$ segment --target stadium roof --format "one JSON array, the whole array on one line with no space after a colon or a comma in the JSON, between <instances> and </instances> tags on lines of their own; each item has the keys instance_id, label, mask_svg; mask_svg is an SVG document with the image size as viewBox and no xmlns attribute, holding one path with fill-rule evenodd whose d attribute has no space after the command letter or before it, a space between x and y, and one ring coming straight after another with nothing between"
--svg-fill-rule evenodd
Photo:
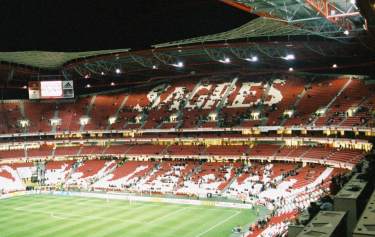
<instances>
[{"instance_id":1,"label":"stadium roof","mask_svg":"<svg viewBox=\"0 0 375 237\"><path fill-rule=\"evenodd\" d=\"M76 52L57 52L35 51L13 52L0 52L0 59L1 63L8 63L40 69L50 70L54 70L59 69L65 64L74 60L83 59L91 57L100 56L111 54L121 53L129 51L129 49L118 49L114 50L102 50L98 51Z\"/></svg>"},{"instance_id":2,"label":"stadium roof","mask_svg":"<svg viewBox=\"0 0 375 237\"><path fill-rule=\"evenodd\" d=\"M357 12L356 6L346 0L322 0L330 4L334 4L336 11L345 9L346 13L340 13L339 19L349 19L353 24L352 32L348 35L342 33L345 28L337 21L333 22L319 10L314 8L311 4L315 4L315 0L221 0L261 16L241 26L225 32L153 45L153 49L134 51L127 49L121 49L81 52L50 52L40 51L18 52L0 52L1 72L2 78L8 82L25 81L26 76L20 75L19 70L26 69L34 78L44 74L51 75L51 71L67 78L90 78L104 84L106 78L123 82L136 81L146 81L156 78L160 78L202 74L241 72L252 72L284 70L290 67L303 71L329 69L333 63L338 63L341 68L356 68L360 72L365 67L370 70L369 65L374 65L374 49L366 44L365 38L361 33L363 28L357 28L363 19ZM293 54L297 60L288 61L283 58L289 54ZM259 60L254 64L249 60L253 56L257 56ZM222 63L225 58L230 59L230 63ZM179 62L183 63L184 67L175 67ZM115 73L118 69L122 73ZM343 6L344 1L348 4Z\"/></svg>"},{"instance_id":3,"label":"stadium roof","mask_svg":"<svg viewBox=\"0 0 375 237\"><path fill-rule=\"evenodd\" d=\"M125 49L85 52L40 52L36 51L26 52L0 53L0 60L4 63L0 64L0 83L6 83L9 87L12 83L17 87L22 87L26 81L38 79L43 76L59 75L67 79L79 79L88 77L98 83L106 83L110 80L115 81L118 86L122 83L142 83L146 81L155 80L171 77L194 75L233 73L253 73L282 70L283 71L291 67L301 71L329 70L333 63L339 64L341 68L357 68L355 72L363 73L363 66L367 65L367 70L373 69L375 53L370 53L370 48L363 47L362 42L354 39L350 42L345 42L319 37L303 36L302 38L296 37L281 37L271 38L267 37L250 40L226 40L219 42L193 43L183 46L177 45L137 51L132 51ZM293 54L297 60L284 60L288 54ZM257 62L251 62L251 57L257 56ZM222 63L225 58L230 59L230 63ZM183 67L176 66L179 62L183 63ZM306 31L296 29L302 33Z\"/></svg>"},{"instance_id":4,"label":"stadium roof","mask_svg":"<svg viewBox=\"0 0 375 237\"><path fill-rule=\"evenodd\" d=\"M263 37L280 37L297 36L306 35L304 36L312 35L336 39L335 35L336 33L317 32L306 29L301 28L291 24L275 19L260 17L253 20L244 25L229 31L216 34L209 35L182 40L152 45L156 48L175 46L191 44L222 41L242 39L249 39ZM343 36L341 33L341 39Z\"/></svg>"},{"instance_id":5,"label":"stadium roof","mask_svg":"<svg viewBox=\"0 0 375 237\"><path fill-rule=\"evenodd\" d=\"M114 55L101 56L81 61L79 60L65 65L64 70L68 73L82 77L86 75L101 78L103 74L116 76L116 69L121 69L121 77L129 76L133 81L136 77L150 78L158 77L205 73L224 73L236 71L262 71L283 70L291 66L306 70L314 68L329 68L334 63L351 66L358 64L372 62L374 56L357 41L347 42L339 42L335 40L318 38L309 40L303 39L287 39L267 40L211 43L203 44L193 44L184 46L174 45L170 47L162 47L151 50L135 51L131 51ZM287 60L285 57L289 54L293 54L297 60ZM258 59L256 63L250 61L252 56L257 56ZM225 63L225 58L231 59L229 63ZM183 63L182 67L177 66L179 62Z\"/></svg>"},{"instance_id":6,"label":"stadium roof","mask_svg":"<svg viewBox=\"0 0 375 237\"><path fill-rule=\"evenodd\" d=\"M318 33L327 33L342 32L346 30L355 31L363 31L364 18L361 15L357 6L357 2L348 0L220 0L233 6L260 16L282 20L287 23Z\"/></svg>"}]
</instances>

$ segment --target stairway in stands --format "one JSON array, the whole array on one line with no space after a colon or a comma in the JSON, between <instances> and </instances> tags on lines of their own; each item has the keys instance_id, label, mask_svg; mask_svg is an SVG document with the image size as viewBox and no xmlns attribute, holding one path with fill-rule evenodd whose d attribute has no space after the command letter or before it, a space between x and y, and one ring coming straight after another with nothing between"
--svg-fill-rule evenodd
<instances>
[{"instance_id":1,"label":"stairway in stands","mask_svg":"<svg viewBox=\"0 0 375 237\"><path fill-rule=\"evenodd\" d=\"M351 76L350 79L349 79L335 96L325 107L325 112L320 116L316 116L311 123L311 124L315 124L320 118L321 117L325 117L328 113L329 110L334 103L339 97L346 89L351 84L352 80Z\"/></svg>"},{"instance_id":2,"label":"stairway in stands","mask_svg":"<svg viewBox=\"0 0 375 237\"><path fill-rule=\"evenodd\" d=\"M120 112L123 108L125 104L128 99L128 95L126 96L125 96L120 105L117 109L114 115L113 115L118 121L118 116ZM106 130L109 130L111 128L111 124L108 123L107 128L106 126Z\"/></svg>"},{"instance_id":3,"label":"stairway in stands","mask_svg":"<svg viewBox=\"0 0 375 237\"><path fill-rule=\"evenodd\" d=\"M95 94L91 99L89 104L86 109L84 116L90 117L88 116L90 116L90 112L95 102L96 96ZM85 125L82 125L81 123L79 130L81 132L85 131L84 130ZM80 119L79 117L78 119Z\"/></svg>"}]
</instances>

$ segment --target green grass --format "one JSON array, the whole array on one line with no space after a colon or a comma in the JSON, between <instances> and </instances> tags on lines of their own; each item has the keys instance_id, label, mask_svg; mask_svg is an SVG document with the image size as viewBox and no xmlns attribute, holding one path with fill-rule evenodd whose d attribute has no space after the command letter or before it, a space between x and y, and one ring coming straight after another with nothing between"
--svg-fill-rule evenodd
<instances>
[{"instance_id":1,"label":"green grass","mask_svg":"<svg viewBox=\"0 0 375 237\"><path fill-rule=\"evenodd\" d=\"M146 203L111 200L108 202L102 199L43 195L32 195L0 200L0 237L100 237L226 237L231 236L231 228L237 225L245 226L255 221L256 215L250 210L184 205L157 203Z\"/></svg>"}]
</instances>

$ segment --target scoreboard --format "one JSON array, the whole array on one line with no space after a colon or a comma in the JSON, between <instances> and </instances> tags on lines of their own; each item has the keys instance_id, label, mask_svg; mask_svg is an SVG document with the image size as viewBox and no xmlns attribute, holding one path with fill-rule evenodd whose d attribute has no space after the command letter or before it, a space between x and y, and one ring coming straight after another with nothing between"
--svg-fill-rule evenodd
<instances>
[{"instance_id":1,"label":"scoreboard","mask_svg":"<svg viewBox=\"0 0 375 237\"><path fill-rule=\"evenodd\" d=\"M56 80L52 81L48 80L50 81L30 81L28 87L29 95L29 99L59 99L74 98L74 85L72 80Z\"/></svg>"}]
</instances>

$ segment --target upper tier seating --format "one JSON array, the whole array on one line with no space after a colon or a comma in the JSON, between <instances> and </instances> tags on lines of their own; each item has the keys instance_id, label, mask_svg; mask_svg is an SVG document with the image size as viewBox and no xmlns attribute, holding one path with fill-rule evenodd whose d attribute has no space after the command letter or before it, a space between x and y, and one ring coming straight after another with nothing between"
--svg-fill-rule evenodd
<instances>
[{"instance_id":1,"label":"upper tier seating","mask_svg":"<svg viewBox=\"0 0 375 237\"><path fill-rule=\"evenodd\" d=\"M103 153L106 154L114 154L118 155L125 154L132 146L133 145L128 145L120 144L122 145L111 144L111 145L104 149Z\"/></svg>"},{"instance_id":2,"label":"upper tier seating","mask_svg":"<svg viewBox=\"0 0 375 237\"><path fill-rule=\"evenodd\" d=\"M371 94L370 87L366 86L365 84L358 80L351 80L348 85L342 93L336 97L333 103L325 114L316 121L316 125L320 126L325 125L331 125L333 124L338 125L343 121L346 116L347 110L352 107L356 107L367 97Z\"/></svg>"},{"instance_id":3,"label":"upper tier seating","mask_svg":"<svg viewBox=\"0 0 375 237\"><path fill-rule=\"evenodd\" d=\"M104 147L100 146L82 146L79 154L82 155L90 155L99 154L99 155L103 153Z\"/></svg>"},{"instance_id":4,"label":"upper tier seating","mask_svg":"<svg viewBox=\"0 0 375 237\"><path fill-rule=\"evenodd\" d=\"M86 130L102 130L106 129L109 125L109 119L110 117L115 115L119 108L125 97L124 93L119 95L113 95L115 96L107 95L97 95L95 98L94 104L92 105L91 110L89 116L91 118L89 123L83 128Z\"/></svg>"},{"instance_id":5,"label":"upper tier seating","mask_svg":"<svg viewBox=\"0 0 375 237\"><path fill-rule=\"evenodd\" d=\"M144 144L140 144L138 145L133 145L130 149L126 151L126 154L147 154L151 155L154 154L162 154L163 150L167 149L166 148L166 146L158 145Z\"/></svg>"},{"instance_id":6,"label":"upper tier seating","mask_svg":"<svg viewBox=\"0 0 375 237\"><path fill-rule=\"evenodd\" d=\"M276 145L260 144L258 145L257 145L251 149L250 150L249 155L254 156L274 156L277 151L278 151L279 148L280 147Z\"/></svg>"},{"instance_id":7,"label":"upper tier seating","mask_svg":"<svg viewBox=\"0 0 375 237\"><path fill-rule=\"evenodd\" d=\"M28 149L27 152L27 156L30 157L48 157L52 155L53 147L45 145L41 145L38 149Z\"/></svg>"},{"instance_id":8,"label":"upper tier seating","mask_svg":"<svg viewBox=\"0 0 375 237\"><path fill-rule=\"evenodd\" d=\"M24 103L24 109L26 118L30 120L30 125L28 128L28 132L48 132L52 131L52 128L50 124L50 119L54 117L54 113L56 109L56 104L54 103L41 103L32 101L28 101Z\"/></svg>"},{"instance_id":9,"label":"upper tier seating","mask_svg":"<svg viewBox=\"0 0 375 237\"><path fill-rule=\"evenodd\" d=\"M224 156L239 156L247 154L249 147L247 146L234 145L232 146L223 146L214 145L207 147L205 154L209 155Z\"/></svg>"},{"instance_id":10,"label":"upper tier seating","mask_svg":"<svg viewBox=\"0 0 375 237\"><path fill-rule=\"evenodd\" d=\"M83 98L78 100L73 103L60 103L56 105L58 116L61 120L61 125L57 126L57 131L79 131L81 126L79 125L80 118L84 116L90 103L92 98L90 97L86 97L88 98Z\"/></svg>"},{"instance_id":11,"label":"upper tier seating","mask_svg":"<svg viewBox=\"0 0 375 237\"><path fill-rule=\"evenodd\" d=\"M21 158L25 157L25 150L23 149L19 149L21 150L0 150L0 159L13 158Z\"/></svg>"},{"instance_id":12,"label":"upper tier seating","mask_svg":"<svg viewBox=\"0 0 375 237\"><path fill-rule=\"evenodd\" d=\"M358 79L346 77L332 78L301 78L289 75L282 75L277 79L271 79L266 76L250 78L246 77L234 78L212 78L180 80L162 83L150 88L138 88L127 93L121 93L89 96L84 98L79 98L72 102L60 102L2 101L0 108L0 133L31 132L70 131L106 129L169 128L228 127L235 126L250 127L260 125L270 126L283 125L287 126L302 125L308 125L369 126L374 123L372 112L374 108L375 97L372 92L375 87L373 83ZM62 124L52 127L50 123L51 118L59 118ZM19 122L22 118L29 120L29 127L21 128ZM80 117L89 117L88 124L80 125ZM208 116L212 112L217 113L217 120L212 122ZM291 118L286 118L284 114L288 110L295 111ZM319 118L315 113L320 109L327 109ZM114 123L109 125L109 117L117 116ZM354 109L354 113L349 116L347 109ZM259 117L252 117L253 112L259 112ZM172 115L177 117L177 121L170 121Z\"/></svg>"},{"instance_id":13,"label":"upper tier seating","mask_svg":"<svg viewBox=\"0 0 375 237\"><path fill-rule=\"evenodd\" d=\"M199 146L191 145L193 146L183 145L172 145L167 148L167 153L173 155L179 155L183 156L192 155L201 155L205 154L205 150L204 152L205 147L203 146Z\"/></svg>"},{"instance_id":14,"label":"upper tier seating","mask_svg":"<svg viewBox=\"0 0 375 237\"><path fill-rule=\"evenodd\" d=\"M55 149L54 156L74 156L78 154L80 147L75 146L73 147L56 147Z\"/></svg>"},{"instance_id":15,"label":"upper tier seating","mask_svg":"<svg viewBox=\"0 0 375 237\"><path fill-rule=\"evenodd\" d=\"M288 77L284 83L275 83L274 87L282 93L283 98L279 103L274 106L271 106L266 112L268 116L267 125L272 126L281 124L283 112L286 110L292 109L293 105L295 104L297 100L299 95L303 92L304 88L304 81L300 80L300 78Z\"/></svg>"},{"instance_id":16,"label":"upper tier seating","mask_svg":"<svg viewBox=\"0 0 375 237\"><path fill-rule=\"evenodd\" d=\"M0 132L3 133L11 133L22 132L22 128L21 130L18 123L18 120L22 119L22 116L20 110L20 102L8 101L3 101L0 105Z\"/></svg>"},{"instance_id":17,"label":"upper tier seating","mask_svg":"<svg viewBox=\"0 0 375 237\"><path fill-rule=\"evenodd\" d=\"M326 106L331 102L344 86L348 80L347 78L327 80L323 81L319 80L311 82L311 84L305 87L305 93L298 104L296 108L296 112L294 116L286 121L285 125L298 125L309 124L313 121L312 116L317 110Z\"/></svg>"}]
</instances>

